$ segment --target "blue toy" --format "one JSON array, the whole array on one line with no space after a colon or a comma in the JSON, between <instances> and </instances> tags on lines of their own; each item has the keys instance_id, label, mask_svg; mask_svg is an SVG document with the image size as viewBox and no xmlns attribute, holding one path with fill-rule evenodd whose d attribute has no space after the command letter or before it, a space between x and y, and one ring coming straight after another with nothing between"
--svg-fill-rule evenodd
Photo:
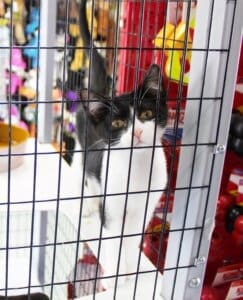
<instances>
[{"instance_id":1,"label":"blue toy","mask_svg":"<svg viewBox=\"0 0 243 300\"><path fill-rule=\"evenodd\" d=\"M23 53L24 55L31 59L31 68L33 69L37 68L37 58L38 50L37 52L38 44L38 30L39 24L40 12L39 8L35 7L31 7L30 15L29 20L30 20L25 29L25 31L28 37L28 44L27 42L25 49L24 47Z\"/></svg>"},{"instance_id":2,"label":"blue toy","mask_svg":"<svg viewBox=\"0 0 243 300\"><path fill-rule=\"evenodd\" d=\"M25 31L27 35L35 33L35 32L38 28L39 24L39 20L40 14L39 8L35 7L32 7L30 13L30 23L27 24L26 27Z\"/></svg>"},{"instance_id":3,"label":"blue toy","mask_svg":"<svg viewBox=\"0 0 243 300\"><path fill-rule=\"evenodd\" d=\"M26 46L23 51L23 54L27 56L27 57L31 59L31 68L35 69L36 67L37 69L37 59L38 37L38 33L36 33L34 37L30 40Z\"/></svg>"}]
</instances>

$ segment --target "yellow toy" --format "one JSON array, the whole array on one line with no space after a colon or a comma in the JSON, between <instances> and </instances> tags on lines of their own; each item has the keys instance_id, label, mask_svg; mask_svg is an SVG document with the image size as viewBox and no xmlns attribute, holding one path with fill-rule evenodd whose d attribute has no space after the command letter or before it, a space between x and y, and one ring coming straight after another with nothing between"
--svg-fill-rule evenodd
<instances>
[{"instance_id":1,"label":"yellow toy","mask_svg":"<svg viewBox=\"0 0 243 300\"><path fill-rule=\"evenodd\" d=\"M5 10L4 1L2 0L0 0L0 17L3 17L5 14Z\"/></svg>"},{"instance_id":2,"label":"yellow toy","mask_svg":"<svg viewBox=\"0 0 243 300\"><path fill-rule=\"evenodd\" d=\"M70 17L72 20L76 20L76 23L73 23L69 25L69 33L72 37L77 38L76 45L77 49L75 49L74 57L70 65L70 70L74 71L78 71L82 68L85 67L85 58L83 48L82 50L83 44L82 40L80 37L80 32L78 18L79 18L78 13L78 6L75 0L71 2L70 11ZM89 29L91 29L91 25L92 23L93 31L92 36L94 40L97 38L97 29L98 25L95 17L92 22L92 8L91 6L87 6L87 10L86 13L89 26Z\"/></svg>"},{"instance_id":3,"label":"yellow toy","mask_svg":"<svg viewBox=\"0 0 243 300\"><path fill-rule=\"evenodd\" d=\"M83 46L83 42L81 38L79 37L77 40L76 45L77 49L76 49L74 54L74 58L71 63L70 66L70 70L76 72L80 70L83 65L84 67L84 52L82 48Z\"/></svg>"},{"instance_id":4,"label":"yellow toy","mask_svg":"<svg viewBox=\"0 0 243 300\"><path fill-rule=\"evenodd\" d=\"M109 15L109 7L108 2L102 2L102 5L98 0L95 4L97 11L93 19L93 11L91 3L87 3L86 13L89 26L89 30L91 31L91 24L92 26L92 36L93 40L97 40L98 36L103 38L105 42L105 46L110 46L111 48L114 44L114 30L111 29L115 27L113 19ZM79 18L78 13L79 9L78 8L77 2L74 0L70 2L70 18L75 22L69 25L69 33L73 38L77 38L76 45L77 49L75 50L74 57L69 68L73 71L78 71L82 68L87 66L87 60L82 48L83 47L83 43L80 37L80 34L78 18ZM106 53L107 64L113 67L113 61L114 51L108 49ZM112 70L112 68L110 67L107 68Z\"/></svg>"},{"instance_id":5,"label":"yellow toy","mask_svg":"<svg viewBox=\"0 0 243 300\"><path fill-rule=\"evenodd\" d=\"M165 53L167 57L165 65L165 73L167 77L177 81L181 80L181 75L183 71L181 63L183 56L184 48L187 51L185 57L186 61L190 62L191 56L192 38L188 31L187 41L187 45L185 45L186 39L186 22L180 22L177 26L167 23L160 31L157 35L154 41L154 45L157 47L161 47L166 48ZM187 73L182 75L182 80L184 84L188 84L189 80L189 76ZM194 29L194 18L189 25L189 29Z\"/></svg>"},{"instance_id":6,"label":"yellow toy","mask_svg":"<svg viewBox=\"0 0 243 300\"><path fill-rule=\"evenodd\" d=\"M24 26L26 14L26 9L25 5L24 0L14 0L13 3L13 15L14 33L15 37L18 43L22 45L26 43L26 40L24 32ZM0 25L5 25L10 24L11 17L10 16L10 9L9 7L3 18L0 19ZM7 5L11 5L11 0L4 0L4 1Z\"/></svg>"}]
</instances>

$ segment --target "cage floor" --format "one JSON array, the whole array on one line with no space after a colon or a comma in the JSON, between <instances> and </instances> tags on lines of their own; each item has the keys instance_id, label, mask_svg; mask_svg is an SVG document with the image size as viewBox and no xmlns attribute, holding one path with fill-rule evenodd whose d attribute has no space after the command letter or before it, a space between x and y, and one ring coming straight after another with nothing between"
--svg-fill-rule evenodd
<instances>
[{"instance_id":1,"label":"cage floor","mask_svg":"<svg viewBox=\"0 0 243 300\"><path fill-rule=\"evenodd\" d=\"M138 282L137 281L136 294L136 299L151 299L153 290L154 292L155 283L154 278L155 280L154 275L150 274L145 274L140 276ZM117 288L116 293L116 295L115 300L133 299L135 287L134 289L134 282L132 279L122 286ZM95 299L100 300L114 299L114 291L111 289L106 291L97 293L95 295ZM161 279L159 276L157 283L155 296L153 299L157 300L161 300L163 299L161 295L160 297L161 285ZM93 299L93 294L91 295L86 296L78 298L76 299L78 300L89 300Z\"/></svg>"},{"instance_id":2,"label":"cage floor","mask_svg":"<svg viewBox=\"0 0 243 300\"><path fill-rule=\"evenodd\" d=\"M50 144L35 144L35 139L29 139L28 142L23 164L15 169L11 170L11 174L4 172L0 173L0 210L6 211L7 207L7 203L11 203L11 210L32 210L33 201L35 204L35 210L55 210L57 205L57 198L64 200L68 198L70 201L60 201L61 206L71 207L70 206L72 200L71 198L80 194L79 186L73 182L74 178L70 168L64 159L60 159L60 153L55 150Z\"/></svg>"},{"instance_id":3,"label":"cage floor","mask_svg":"<svg viewBox=\"0 0 243 300\"><path fill-rule=\"evenodd\" d=\"M8 207L8 200L11 205L11 210L18 211L28 210L31 211L33 207L33 203L35 203L35 210L51 210L56 211L58 197L59 210L65 214L73 224L74 228L78 231L79 220L80 194L80 185L75 182L81 178L76 178L77 170L70 168L66 162L60 158L60 154L49 144L35 144L35 140L29 139L28 145L23 165L11 171L11 177L8 176L8 172L0 173L0 211L6 211ZM152 272L143 274L139 274L136 289L137 297L143 299L149 299L154 288L155 276L157 276L156 269L143 253L141 259L141 266L140 270L152 270ZM80 238L88 240L96 239L88 244L94 255L97 256L99 245L97 238L100 234L100 228L101 224L96 220L100 218L95 215L89 218L83 218L81 224L81 229ZM117 288L117 299L131 299L134 289L135 279L130 279L121 287ZM8 267L12 270L28 270L28 260L25 262L17 261L13 262L13 266ZM99 293L98 299L112 299L113 289ZM158 279L156 287L156 294L159 295L162 275L158 273ZM33 272L31 284L38 281L38 274ZM20 283L17 275L15 283L13 278L12 286ZM99 261L102 267L103 258L101 254ZM90 296L88 296L81 299L89 299ZM9 183L11 192L9 194ZM29 283L25 281L26 287ZM34 153L38 153L37 157ZM33 182L37 183L34 186ZM80 260L83 257L79 256ZM27 273L27 281L28 279L28 272Z\"/></svg>"},{"instance_id":4,"label":"cage floor","mask_svg":"<svg viewBox=\"0 0 243 300\"><path fill-rule=\"evenodd\" d=\"M133 276L124 283L119 285L119 278L118 281L118 288L116 292L116 299L132 299L133 297L134 290L136 290L136 297L139 299L147 299L151 298L151 293L155 290L155 299L161 299L159 295L161 290L162 276L159 272L156 272L156 269L149 259L141 252L140 271L141 272L137 277L137 283L135 289L135 276ZM99 242L96 240L100 233L100 225L97 221L98 217L94 214L93 216L87 218L83 218L81 225L82 230L81 235L83 239L94 240L87 243L95 257L99 255L99 261L102 267L106 268L103 263L105 259L102 254L104 254L101 249L99 254L99 247ZM103 292L96 293L96 298L101 300L106 299L113 299L114 288ZM93 269L94 274L92 274L92 268L90 268L89 271L90 272L89 276L94 279L96 268ZM79 299L92 299L93 295L87 295L89 296L82 297ZM103 245L105 242L103 240Z\"/></svg>"},{"instance_id":5,"label":"cage floor","mask_svg":"<svg viewBox=\"0 0 243 300\"><path fill-rule=\"evenodd\" d=\"M28 292L29 278L29 259L27 258L14 258L13 256L9 258L8 275L8 295L18 295L23 294ZM36 263L36 267L32 267L31 272L31 286L39 286L40 284L39 280L38 279L38 270L37 265ZM0 271L0 289L4 289L5 287L5 278L6 274L5 269L6 267L2 261L0 264L1 273ZM42 292L41 288L36 287L32 287L29 292ZM0 292L1 295L4 292Z\"/></svg>"}]
</instances>

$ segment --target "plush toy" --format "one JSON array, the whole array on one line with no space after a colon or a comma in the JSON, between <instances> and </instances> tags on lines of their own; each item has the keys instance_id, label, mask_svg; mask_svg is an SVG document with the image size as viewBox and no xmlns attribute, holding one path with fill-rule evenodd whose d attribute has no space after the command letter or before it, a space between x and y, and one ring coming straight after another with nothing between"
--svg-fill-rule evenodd
<instances>
[{"instance_id":1,"label":"plush toy","mask_svg":"<svg viewBox=\"0 0 243 300\"><path fill-rule=\"evenodd\" d=\"M231 173L227 187L227 189L228 193L232 195L234 200L234 203L227 209L225 217L225 223L227 231L231 233L236 243L243 246L243 169L239 167L240 168L234 168Z\"/></svg>"},{"instance_id":2,"label":"plush toy","mask_svg":"<svg viewBox=\"0 0 243 300\"><path fill-rule=\"evenodd\" d=\"M25 70L26 68L26 63L23 58L21 50L18 48L12 48L11 52L12 58L12 70L15 71L20 72Z\"/></svg>"},{"instance_id":3,"label":"plush toy","mask_svg":"<svg viewBox=\"0 0 243 300\"><path fill-rule=\"evenodd\" d=\"M16 94L20 88L23 84L22 78L15 73L13 72L9 73L11 72L6 71L5 76L7 84L7 95L11 94L12 95Z\"/></svg>"},{"instance_id":4,"label":"plush toy","mask_svg":"<svg viewBox=\"0 0 243 300\"><path fill-rule=\"evenodd\" d=\"M4 1L9 7L8 7L4 17L8 20L8 24L10 24L11 20L11 10L14 10L13 11L13 19L14 31L14 35L18 44L22 45L26 43L26 39L24 31L25 21L25 20L27 13L24 0L12 0L14 1L8 0L4 0ZM13 6L12 9L10 7L13 2Z\"/></svg>"},{"instance_id":5,"label":"plush toy","mask_svg":"<svg viewBox=\"0 0 243 300\"><path fill-rule=\"evenodd\" d=\"M74 57L70 65L70 70L76 72L80 70L85 67L85 57L84 52L82 48L83 46L83 42L80 36L79 24L78 7L76 1L72 1L70 7L70 17L72 21L69 25L69 33L72 37L76 39L74 55ZM91 6L87 6L87 11L86 13L90 31L91 29L91 23L92 25L92 29L93 31L92 36L94 40L97 38L97 21L95 17L92 22L91 20L92 16L92 8Z\"/></svg>"},{"instance_id":6,"label":"plush toy","mask_svg":"<svg viewBox=\"0 0 243 300\"><path fill-rule=\"evenodd\" d=\"M24 55L31 59L31 68L37 68L38 62L37 57L38 53L37 49L38 45L38 31L36 31L32 39L27 42L25 49L24 47L23 53Z\"/></svg>"},{"instance_id":7,"label":"plush toy","mask_svg":"<svg viewBox=\"0 0 243 300\"><path fill-rule=\"evenodd\" d=\"M109 4L108 2L102 2L102 4L98 0L95 4L95 11L93 14L93 9L91 4L87 3L87 11L86 13L89 26L89 30L91 31L91 24L92 26L92 36L93 40L98 42L102 45L104 42L104 47L110 48L114 47L115 39L115 31L110 29L115 28L114 21L110 15ZM84 57L83 49L81 49L83 45L82 41L80 38L79 22L78 21L79 18L78 13L78 6L76 0L70 1L70 8L69 17L71 21L69 25L69 33L72 37L76 39L76 47L73 60L70 66L70 70L74 71L78 71L83 68L87 67ZM105 54L107 63L107 69L109 74L112 74L113 70L114 51L107 49Z\"/></svg>"},{"instance_id":8,"label":"plush toy","mask_svg":"<svg viewBox=\"0 0 243 300\"><path fill-rule=\"evenodd\" d=\"M30 16L29 18L30 20L25 29L25 31L27 35L34 34L38 28L39 24L40 13L39 8L35 7L32 7L30 12Z\"/></svg>"},{"instance_id":9,"label":"plush toy","mask_svg":"<svg viewBox=\"0 0 243 300\"><path fill-rule=\"evenodd\" d=\"M70 70L72 71L76 71L76 72L80 70L83 65L84 67L85 55L84 57L84 52L82 48L83 46L83 42L81 38L78 38L75 45L76 49L74 54L74 58L71 63L70 66Z\"/></svg>"},{"instance_id":10,"label":"plush toy","mask_svg":"<svg viewBox=\"0 0 243 300\"><path fill-rule=\"evenodd\" d=\"M4 17L5 13L5 5L3 0L0 0L0 17Z\"/></svg>"},{"instance_id":11,"label":"plush toy","mask_svg":"<svg viewBox=\"0 0 243 300\"><path fill-rule=\"evenodd\" d=\"M25 75L25 72L26 64L22 56L21 50L17 48L12 48L11 51L11 64L12 62L11 69L9 65L7 66L6 67L5 77L7 81L7 94L9 94L13 95L17 93L23 84L23 79Z\"/></svg>"},{"instance_id":12,"label":"plush toy","mask_svg":"<svg viewBox=\"0 0 243 300\"><path fill-rule=\"evenodd\" d=\"M230 130L228 145L229 149L230 149L236 152L238 155L243 156L243 115L237 112L232 114Z\"/></svg>"},{"instance_id":13,"label":"plush toy","mask_svg":"<svg viewBox=\"0 0 243 300\"><path fill-rule=\"evenodd\" d=\"M26 75L24 84L20 87L19 92L20 95L28 99L32 100L34 99L36 95L37 83L37 73L36 69L31 69Z\"/></svg>"},{"instance_id":14,"label":"plush toy","mask_svg":"<svg viewBox=\"0 0 243 300\"><path fill-rule=\"evenodd\" d=\"M236 243L242 246L243 246L243 203L241 204L237 204L233 206L227 211L226 218L226 227L228 231L232 233L232 236Z\"/></svg>"},{"instance_id":15,"label":"plush toy","mask_svg":"<svg viewBox=\"0 0 243 300\"><path fill-rule=\"evenodd\" d=\"M69 17L71 21L71 22L69 25L69 33L72 37L76 38L80 37L79 22L79 13L78 15L79 8L77 3L76 0L74 0L70 2L70 6ZM92 36L95 41L97 37L97 34L98 26L96 17L93 18L92 7L91 5L87 4L87 7L86 14L89 26L89 30L91 30L91 23L92 25Z\"/></svg>"},{"instance_id":16,"label":"plush toy","mask_svg":"<svg viewBox=\"0 0 243 300\"><path fill-rule=\"evenodd\" d=\"M183 55L185 55L185 62L190 63L191 55L192 37L188 28L188 34L186 33L187 27L186 23L182 21L176 26L172 24L167 23L159 32L156 37L153 44L157 47L166 48L165 53L166 57L165 69L165 73L167 77L172 79L176 81L181 81L182 72L185 73L182 78L183 84L188 84L189 79L189 75L185 71L185 66L182 66ZM194 18L190 23L189 28L192 30L194 27ZM185 53L184 48L187 52ZM184 43L187 42L187 45Z\"/></svg>"}]
</instances>

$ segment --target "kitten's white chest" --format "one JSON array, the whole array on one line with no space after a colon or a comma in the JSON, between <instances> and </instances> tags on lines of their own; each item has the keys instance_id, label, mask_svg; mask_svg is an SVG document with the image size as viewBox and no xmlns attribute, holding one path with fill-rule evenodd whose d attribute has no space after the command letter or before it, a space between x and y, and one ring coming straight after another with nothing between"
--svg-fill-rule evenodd
<instances>
[{"instance_id":1,"label":"kitten's white chest","mask_svg":"<svg viewBox=\"0 0 243 300\"><path fill-rule=\"evenodd\" d=\"M152 158L152 149L133 149L133 153L131 154L130 150L111 150L109 156L107 151L103 160L102 173L102 185L103 193L106 194L106 204L105 204L107 213L113 217L118 218L124 213L125 206L126 204L126 215L132 217L139 216L139 222L142 222L146 206L148 206L148 215L151 215L155 206L158 201L162 191L165 187L167 179L166 172L166 164L164 154L161 148L155 148L153 159ZM149 199L148 196L148 190L149 192ZM145 203L149 200L148 204Z\"/></svg>"},{"instance_id":2,"label":"kitten's white chest","mask_svg":"<svg viewBox=\"0 0 243 300\"><path fill-rule=\"evenodd\" d=\"M103 158L102 171L102 185L107 187L107 193L115 193L138 192L150 189L159 189L164 188L166 181L166 164L164 154L162 149L155 149L153 156L152 149L133 149L132 154L130 150L111 150L109 155L107 151Z\"/></svg>"}]
</instances>

